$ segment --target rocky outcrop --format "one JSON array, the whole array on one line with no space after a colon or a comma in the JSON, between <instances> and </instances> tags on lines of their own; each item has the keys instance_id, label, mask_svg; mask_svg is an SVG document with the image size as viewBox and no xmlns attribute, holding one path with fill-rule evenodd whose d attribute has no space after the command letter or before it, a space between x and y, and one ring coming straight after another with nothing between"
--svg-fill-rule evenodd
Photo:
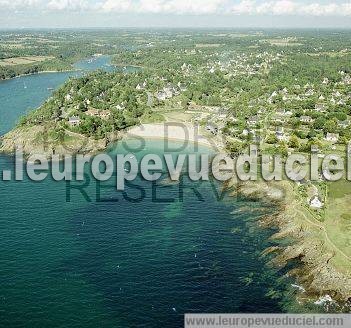
<instances>
[{"instance_id":1,"label":"rocky outcrop","mask_svg":"<svg viewBox=\"0 0 351 328\"><path fill-rule=\"evenodd\" d=\"M36 154L45 155L48 159L55 155L93 154L106 149L108 143L118 139L118 135L107 136L106 138L97 140L75 133L65 130L61 138L57 138L57 135L52 135L50 127L38 126L32 126L30 127L22 127L16 128L2 137L0 141L0 151L6 153L13 153L16 149L21 148L28 158L31 155Z\"/></svg>"},{"instance_id":2,"label":"rocky outcrop","mask_svg":"<svg viewBox=\"0 0 351 328\"><path fill-rule=\"evenodd\" d=\"M288 271L287 275L296 279L303 287L304 298L317 298L328 295L333 299L342 302L351 302L351 263L346 267L341 267L335 263L336 251L324 240L321 228L309 224L298 216L300 204L289 182L270 183L262 182L249 182L238 184L236 186L238 193L250 199L259 199L266 202L274 203L277 209L275 214L265 216L258 222L262 228L277 228L278 232L271 236L271 239L277 241L278 246L273 246L264 251L262 255L271 257L269 263L278 268L284 268L292 261L297 264L292 270ZM280 245L278 241L288 239L293 241L287 245Z\"/></svg>"}]
</instances>

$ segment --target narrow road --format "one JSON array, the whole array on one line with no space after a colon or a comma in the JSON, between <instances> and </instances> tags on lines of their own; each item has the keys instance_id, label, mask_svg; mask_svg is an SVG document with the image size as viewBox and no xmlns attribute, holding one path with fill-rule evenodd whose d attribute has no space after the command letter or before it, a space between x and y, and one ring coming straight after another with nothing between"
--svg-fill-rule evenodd
<instances>
[{"instance_id":1,"label":"narrow road","mask_svg":"<svg viewBox=\"0 0 351 328\"><path fill-rule=\"evenodd\" d=\"M312 225L317 227L323 231L325 235L327 242L329 242L332 247L344 257L349 261L351 262L351 257L346 254L334 244L334 242L329 238L328 233L325 227L319 223L315 222L310 220L303 211L299 210L296 210L296 212L300 213L305 219L308 222Z\"/></svg>"}]
</instances>

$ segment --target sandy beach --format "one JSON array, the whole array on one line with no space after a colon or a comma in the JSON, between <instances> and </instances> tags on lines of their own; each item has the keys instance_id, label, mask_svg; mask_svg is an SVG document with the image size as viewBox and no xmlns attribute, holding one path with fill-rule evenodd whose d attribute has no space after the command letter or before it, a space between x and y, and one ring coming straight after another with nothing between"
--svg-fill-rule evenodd
<instances>
[{"instance_id":1,"label":"sandy beach","mask_svg":"<svg viewBox=\"0 0 351 328\"><path fill-rule=\"evenodd\" d=\"M219 147L220 143L213 135L213 137L205 136L200 127L195 126L195 125L179 123L169 123L153 124L144 124L130 129L125 133L125 138L141 137L147 139L165 139L172 140L187 141L193 143L197 143L209 147L215 150L218 150L222 147Z\"/></svg>"}]
</instances>

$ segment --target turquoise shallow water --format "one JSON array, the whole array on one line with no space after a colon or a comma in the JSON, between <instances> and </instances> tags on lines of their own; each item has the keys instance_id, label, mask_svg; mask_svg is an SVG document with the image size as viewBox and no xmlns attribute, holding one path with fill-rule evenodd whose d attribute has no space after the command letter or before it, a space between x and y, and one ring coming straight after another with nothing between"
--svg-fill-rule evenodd
<instances>
[{"instance_id":1,"label":"turquoise shallow water","mask_svg":"<svg viewBox=\"0 0 351 328\"><path fill-rule=\"evenodd\" d=\"M0 326L13 327L182 327L184 312L281 312L292 297L280 274L266 267L259 253L270 244L266 241L271 232L258 229L255 224L257 217L269 210L260 204L225 196L218 200L222 187L215 182L191 183L184 177L183 187L162 182L156 187L140 178L123 192L118 192L106 182L99 189L93 179L85 188L86 198L76 189L69 188L65 182L54 182L49 179L38 184L26 179L22 182L0 182L1 211L0 218ZM42 103L52 93L46 88L61 85L72 73L54 73L23 77L0 83L0 134L10 130L20 115ZM147 142L145 149L137 153L138 158L147 153L163 154L163 142L154 140ZM0 171L13 168L13 158L0 155ZM127 151L119 143L110 149L110 155ZM96 62L84 61L78 65L93 65L92 69L97 68ZM108 65L108 59L99 58L100 66ZM67 200L67 190L71 190L71 197Z\"/></svg>"},{"instance_id":2,"label":"turquoise shallow water","mask_svg":"<svg viewBox=\"0 0 351 328\"><path fill-rule=\"evenodd\" d=\"M38 183L27 180L20 182L2 182L0 186L0 196L2 200L0 253L0 320L8 327L44 325L52 327L181 327L185 312L281 312L284 299L285 284L279 282L279 275L266 267L259 254L268 244L266 240L270 232L256 229L254 222L259 215L270 210L262 208L261 204L233 198L226 195L220 200L216 199L222 187L214 181L195 184L184 177L182 190L183 198L179 198L180 186L160 181L154 193L152 183L139 178L127 187L124 193L116 191L109 181L102 183L97 202L97 183L92 179L84 190L90 201L86 200L79 190L70 188L71 196L67 202L67 183L48 180ZM162 153L162 141L151 141L146 143L146 149L136 155L141 158L145 153ZM12 158L1 156L0 161L1 170L13 167ZM111 149L111 154L126 152L120 144ZM72 182L73 187L79 182Z\"/></svg>"}]
</instances>

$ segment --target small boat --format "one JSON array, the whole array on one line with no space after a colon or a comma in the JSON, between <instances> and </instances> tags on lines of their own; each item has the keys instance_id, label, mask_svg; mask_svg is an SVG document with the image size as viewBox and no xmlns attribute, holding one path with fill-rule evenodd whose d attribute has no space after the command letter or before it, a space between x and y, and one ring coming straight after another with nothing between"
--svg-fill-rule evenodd
<instances>
[{"instance_id":1,"label":"small boat","mask_svg":"<svg viewBox=\"0 0 351 328\"><path fill-rule=\"evenodd\" d=\"M50 91L55 89L51 87L48 87L47 90Z\"/></svg>"}]
</instances>

